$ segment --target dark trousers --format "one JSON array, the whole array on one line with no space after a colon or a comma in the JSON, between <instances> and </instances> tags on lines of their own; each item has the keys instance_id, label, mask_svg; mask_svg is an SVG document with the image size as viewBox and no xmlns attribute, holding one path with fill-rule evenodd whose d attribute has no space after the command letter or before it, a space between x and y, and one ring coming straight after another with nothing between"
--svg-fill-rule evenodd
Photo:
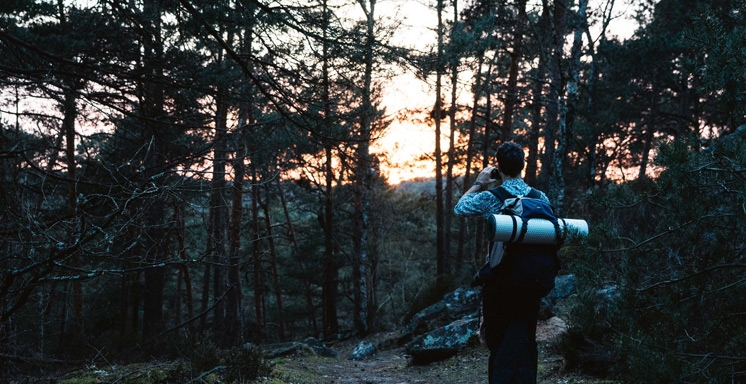
<instances>
[{"instance_id":1,"label":"dark trousers","mask_svg":"<svg viewBox=\"0 0 746 384\"><path fill-rule=\"evenodd\" d=\"M539 300L535 290L525 287L500 287L490 283L483 285L483 308L485 339L490 350L489 365L489 384L536 384L537 378L538 354L536 340L536 329L538 316Z\"/></svg>"}]
</instances>

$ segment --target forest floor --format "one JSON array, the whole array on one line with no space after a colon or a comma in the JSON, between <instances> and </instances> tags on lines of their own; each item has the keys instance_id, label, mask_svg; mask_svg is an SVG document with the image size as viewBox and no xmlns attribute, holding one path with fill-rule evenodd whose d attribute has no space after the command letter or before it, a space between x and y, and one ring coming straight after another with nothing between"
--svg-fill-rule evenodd
<instances>
[{"instance_id":1,"label":"forest floor","mask_svg":"<svg viewBox=\"0 0 746 384\"><path fill-rule=\"evenodd\" d=\"M459 384L487 383L487 362L489 351L481 345L471 345L449 359L425 365L413 365L402 347L383 350L364 360L356 361L347 359L360 341L352 339L330 346L341 356L337 359L310 356L276 359L273 374L259 382L275 384ZM539 383L566 384L597 384L614 382L563 371L564 362L562 357L552 352L551 345L564 329L564 323L551 320L540 323L537 332L537 339L539 343ZM380 334L365 339L375 345L378 339L384 339L390 335Z\"/></svg>"},{"instance_id":2,"label":"forest floor","mask_svg":"<svg viewBox=\"0 0 746 384\"><path fill-rule=\"evenodd\" d=\"M426 365L412 364L411 358L407 356L404 347L383 348L368 358L357 361L349 359L353 351L362 340L354 338L328 345L338 354L338 358L321 357L313 354L302 354L272 359L273 371L266 377L240 384L470 384L487 383L487 362L489 351L477 343L470 345L451 358ZM172 373L185 368L178 362L160 362L145 364L134 364L107 369L92 367L62 376L16 380L9 380L12 384L47 383L76 384L130 383L167 383L176 382ZM564 359L554 352L552 346L567 327L558 317L538 323L537 334L539 349L538 384L618 384L613 381L596 378L573 372L564 372ZM392 345L396 335L392 333L380 333L364 338L368 342L377 345ZM218 375L205 374L186 382L211 384L224 383ZM176 377L186 377L177 373ZM0 377L0 383L6 383Z\"/></svg>"}]
</instances>

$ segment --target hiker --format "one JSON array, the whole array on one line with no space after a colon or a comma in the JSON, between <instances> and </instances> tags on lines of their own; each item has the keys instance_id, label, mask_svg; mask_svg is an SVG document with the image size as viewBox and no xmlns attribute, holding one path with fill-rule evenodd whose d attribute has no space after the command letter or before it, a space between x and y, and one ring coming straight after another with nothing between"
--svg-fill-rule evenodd
<instances>
[{"instance_id":1,"label":"hiker","mask_svg":"<svg viewBox=\"0 0 746 384\"><path fill-rule=\"evenodd\" d=\"M482 287L482 323L480 327L480 336L490 351L488 372L490 384L505 383L536 383L538 354L536 340L536 331L540 298L547 293L529 286L519 286L504 284L505 280L498 277L481 283ZM457 215L476 217L486 217L500 212L504 202L495 194L487 189L488 185L497 181L498 174L502 181L501 187L513 196L527 196L533 189L532 195L548 203L548 199L545 194L528 186L520 176L525 164L523 148L513 142L505 142L500 145L497 151L497 167L487 166L478 176L475 182L460 199L454 209ZM515 264L508 261L516 256L507 248L503 261L491 270L498 276L509 276Z\"/></svg>"}]
</instances>

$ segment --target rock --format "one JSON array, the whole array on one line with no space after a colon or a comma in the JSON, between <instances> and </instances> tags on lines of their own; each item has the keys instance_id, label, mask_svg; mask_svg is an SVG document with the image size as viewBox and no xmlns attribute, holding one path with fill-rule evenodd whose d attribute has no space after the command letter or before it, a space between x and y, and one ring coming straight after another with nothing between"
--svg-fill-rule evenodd
<instances>
[{"instance_id":1,"label":"rock","mask_svg":"<svg viewBox=\"0 0 746 384\"><path fill-rule=\"evenodd\" d=\"M536 337L537 341L550 342L556 341L559 337L567 331L569 327L565 321L558 317L553 317L547 320L539 321L537 325L537 330Z\"/></svg>"},{"instance_id":2,"label":"rock","mask_svg":"<svg viewBox=\"0 0 746 384\"><path fill-rule=\"evenodd\" d=\"M427 323L432 321L440 316L445 311L445 302L440 301L426 308L414 315L410 321L404 326L400 332L399 341L402 343L408 341L416 334L420 334L429 330Z\"/></svg>"},{"instance_id":3,"label":"rock","mask_svg":"<svg viewBox=\"0 0 746 384\"><path fill-rule=\"evenodd\" d=\"M447 325L417 337L407 344L405 348L407 353L412 356L412 360L414 364L425 364L451 357L457 353L466 346L469 342L478 338L479 321L478 317L471 316L464 319L455 321Z\"/></svg>"},{"instance_id":4,"label":"rock","mask_svg":"<svg viewBox=\"0 0 746 384\"><path fill-rule=\"evenodd\" d=\"M476 313L479 307L480 291L480 287L472 288L467 288L459 287L455 291L445 294L442 300L432 305L417 313L405 326L401 331L399 335L399 344L403 344L407 342L417 335L422 334L443 326L463 317L469 315Z\"/></svg>"},{"instance_id":5,"label":"rock","mask_svg":"<svg viewBox=\"0 0 746 384\"><path fill-rule=\"evenodd\" d=\"M337 358L339 357L337 352L325 345L324 342L312 337L309 337L302 342L312 349L316 355L324 357Z\"/></svg>"},{"instance_id":6,"label":"rock","mask_svg":"<svg viewBox=\"0 0 746 384\"><path fill-rule=\"evenodd\" d=\"M266 358L273 358L292 355L313 355L315 352L306 344L298 342L288 342L284 343L281 343L262 345L261 348Z\"/></svg>"},{"instance_id":7,"label":"rock","mask_svg":"<svg viewBox=\"0 0 746 384\"><path fill-rule=\"evenodd\" d=\"M480 305L481 287L467 288L462 287L443 296L442 300L417 313L405 326L399 333L398 340L399 345L405 344L409 354L413 356L415 361L435 361L452 355L465 345L470 337L477 337L478 325L478 310ZM539 319L543 321L553 319L552 324L557 323L557 312L562 312L562 302L575 293L577 286L577 278L571 274L555 277L555 288L545 297L540 301Z\"/></svg>"},{"instance_id":8,"label":"rock","mask_svg":"<svg viewBox=\"0 0 746 384\"><path fill-rule=\"evenodd\" d=\"M320 340L311 337L301 342L290 342L262 345L261 348L266 358L273 358L292 355L301 355L305 356L310 355L314 355L333 358L338 358L338 354L332 349L328 347Z\"/></svg>"},{"instance_id":9,"label":"rock","mask_svg":"<svg viewBox=\"0 0 746 384\"><path fill-rule=\"evenodd\" d=\"M577 288L577 279L572 273L567 275L557 276L555 279L555 286L549 294L540 301L539 318L541 320L547 320L557 315L557 312L562 312L556 308L558 304L569 297L574 294Z\"/></svg>"},{"instance_id":10,"label":"rock","mask_svg":"<svg viewBox=\"0 0 746 384\"><path fill-rule=\"evenodd\" d=\"M549 293L547 297L555 303L560 300L566 299L574 293L576 289L577 283L577 278L572 274L566 274L568 275L557 276L555 279L555 286L553 290Z\"/></svg>"},{"instance_id":11,"label":"rock","mask_svg":"<svg viewBox=\"0 0 746 384\"><path fill-rule=\"evenodd\" d=\"M454 319L458 319L466 315L470 315L476 312L480 303L481 288L467 288L460 287L453 292L446 294L443 299L449 318Z\"/></svg>"},{"instance_id":12,"label":"rock","mask_svg":"<svg viewBox=\"0 0 746 384\"><path fill-rule=\"evenodd\" d=\"M353 351L350 358L352 360L361 360L366 358L376 353L377 349L375 345L369 342L365 341L361 341L358 345Z\"/></svg>"}]
</instances>

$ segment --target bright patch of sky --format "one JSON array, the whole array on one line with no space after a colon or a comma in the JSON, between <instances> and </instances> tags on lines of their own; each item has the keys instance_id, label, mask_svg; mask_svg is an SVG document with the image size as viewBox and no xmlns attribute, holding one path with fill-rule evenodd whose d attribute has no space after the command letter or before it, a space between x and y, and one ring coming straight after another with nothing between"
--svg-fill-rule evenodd
<instances>
[{"instance_id":1,"label":"bright patch of sky","mask_svg":"<svg viewBox=\"0 0 746 384\"><path fill-rule=\"evenodd\" d=\"M395 184L411 178L434 177L434 163L431 158L434 148L434 127L426 124L395 120L384 135L374 143L372 148L375 152L384 153L388 161L384 166L389 182ZM418 50L430 50L436 43L437 16L435 10L435 1L424 2L416 1L393 0L378 2L375 14L401 21L401 28L390 43ZM419 79L409 70L402 69L385 85L383 103L389 115L394 116L413 110L432 108L435 102L434 85L426 83ZM636 9L635 0L615 0L612 12L612 20L606 32L607 38L628 39L639 25L632 17ZM598 15L609 0L589 0L588 11ZM441 148L446 151L448 143L448 120L444 120L442 126ZM447 7L444 14L444 22L452 21L451 7ZM459 102L468 103L471 96L464 92L458 96ZM468 89L467 83L470 73L463 73L461 88ZM598 37L600 30L598 23L590 29L594 39ZM530 2L531 7L541 7L541 2ZM451 92L446 84L445 93Z\"/></svg>"}]
</instances>

